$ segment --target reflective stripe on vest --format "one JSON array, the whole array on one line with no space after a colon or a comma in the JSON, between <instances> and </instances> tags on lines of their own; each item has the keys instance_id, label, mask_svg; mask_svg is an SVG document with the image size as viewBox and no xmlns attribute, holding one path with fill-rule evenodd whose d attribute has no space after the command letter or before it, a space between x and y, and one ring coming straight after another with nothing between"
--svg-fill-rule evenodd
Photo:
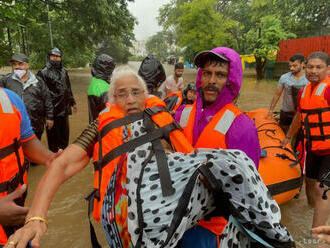
<instances>
[{"instance_id":1,"label":"reflective stripe on vest","mask_svg":"<svg viewBox=\"0 0 330 248\"><path fill-rule=\"evenodd\" d=\"M236 116L235 115L232 111L228 110L226 110L226 111L216 125L214 129L225 135L229 129L233 122Z\"/></svg>"},{"instance_id":2,"label":"reflective stripe on vest","mask_svg":"<svg viewBox=\"0 0 330 248\"><path fill-rule=\"evenodd\" d=\"M9 98L4 90L0 90L0 102L2 109L3 113L14 113L14 111L11 103Z\"/></svg>"},{"instance_id":3,"label":"reflective stripe on vest","mask_svg":"<svg viewBox=\"0 0 330 248\"><path fill-rule=\"evenodd\" d=\"M180 104L181 100L178 96L178 98L176 104L176 105Z\"/></svg>"},{"instance_id":4,"label":"reflective stripe on vest","mask_svg":"<svg viewBox=\"0 0 330 248\"><path fill-rule=\"evenodd\" d=\"M191 112L193 107L192 106L190 107L185 107L182 112L180 119L180 126L183 128L187 126L190 115Z\"/></svg>"},{"instance_id":5,"label":"reflective stripe on vest","mask_svg":"<svg viewBox=\"0 0 330 248\"><path fill-rule=\"evenodd\" d=\"M306 88L308 87L305 86L301 97L304 98L306 92Z\"/></svg>"},{"instance_id":6,"label":"reflective stripe on vest","mask_svg":"<svg viewBox=\"0 0 330 248\"><path fill-rule=\"evenodd\" d=\"M321 96L327 85L328 84L322 83L318 86L318 87L316 91L315 95L320 96Z\"/></svg>"}]
</instances>

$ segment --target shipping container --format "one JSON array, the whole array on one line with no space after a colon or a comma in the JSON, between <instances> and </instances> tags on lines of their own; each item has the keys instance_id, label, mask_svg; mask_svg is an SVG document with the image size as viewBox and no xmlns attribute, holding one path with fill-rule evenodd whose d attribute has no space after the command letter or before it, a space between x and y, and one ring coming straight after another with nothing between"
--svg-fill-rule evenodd
<instances>
[{"instance_id":1,"label":"shipping container","mask_svg":"<svg viewBox=\"0 0 330 248\"><path fill-rule=\"evenodd\" d=\"M303 54L306 59L312 52L321 51L322 51L330 55L330 36L321 36L317 37L312 37L281 41L279 44L279 50L277 54L277 62L288 62L291 56L295 54L299 53Z\"/></svg>"}]
</instances>

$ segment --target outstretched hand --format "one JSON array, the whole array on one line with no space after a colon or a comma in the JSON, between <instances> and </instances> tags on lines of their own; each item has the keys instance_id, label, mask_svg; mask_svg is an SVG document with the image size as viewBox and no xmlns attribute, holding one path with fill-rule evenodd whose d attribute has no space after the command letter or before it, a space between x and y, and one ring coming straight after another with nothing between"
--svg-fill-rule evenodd
<instances>
[{"instance_id":1,"label":"outstretched hand","mask_svg":"<svg viewBox=\"0 0 330 248\"><path fill-rule=\"evenodd\" d=\"M47 227L45 223L43 222L35 221L31 221L25 225L21 228L17 230L14 234L10 236L7 243L4 247L5 248L26 248L27 245L30 240L32 241L31 244L33 248L40 248L40 242L41 238L45 233L47 231Z\"/></svg>"},{"instance_id":2,"label":"outstretched hand","mask_svg":"<svg viewBox=\"0 0 330 248\"><path fill-rule=\"evenodd\" d=\"M318 226L320 227L313 228L311 231L313 238L316 238L320 240L326 242L324 243L330 244L330 226ZM321 248L323 248L330 247L330 246L324 245L323 247L322 245L318 247Z\"/></svg>"},{"instance_id":3,"label":"outstretched hand","mask_svg":"<svg viewBox=\"0 0 330 248\"><path fill-rule=\"evenodd\" d=\"M45 165L48 167L50 166L53 161L63 153L63 149L59 149L57 152L50 156L50 157L46 163Z\"/></svg>"},{"instance_id":4,"label":"outstretched hand","mask_svg":"<svg viewBox=\"0 0 330 248\"><path fill-rule=\"evenodd\" d=\"M26 190L26 185L23 185L22 187L15 191L3 197L0 197L0 224L5 226L9 225L10 226L16 226L24 223L25 217L29 209L30 208L20 206L15 203L15 199L19 198L23 195Z\"/></svg>"},{"instance_id":5,"label":"outstretched hand","mask_svg":"<svg viewBox=\"0 0 330 248\"><path fill-rule=\"evenodd\" d=\"M273 113L272 111L269 111L266 117L266 119L273 119L274 118Z\"/></svg>"}]
</instances>

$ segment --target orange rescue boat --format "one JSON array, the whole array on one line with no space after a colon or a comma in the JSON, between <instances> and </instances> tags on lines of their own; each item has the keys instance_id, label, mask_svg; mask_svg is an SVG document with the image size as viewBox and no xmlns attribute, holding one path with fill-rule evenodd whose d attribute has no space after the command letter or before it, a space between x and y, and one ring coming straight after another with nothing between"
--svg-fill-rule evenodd
<instances>
[{"instance_id":1,"label":"orange rescue boat","mask_svg":"<svg viewBox=\"0 0 330 248\"><path fill-rule=\"evenodd\" d=\"M268 113L268 109L257 109L246 113L255 123L258 133L259 140L262 151L262 155L259 164L259 172L264 182L267 186L277 203L282 204L292 199L299 193L302 183L302 170L298 159L292 149L291 145L289 144L283 149L280 143L286 137L283 131L279 126L278 122L274 119L265 119Z\"/></svg>"}]
</instances>

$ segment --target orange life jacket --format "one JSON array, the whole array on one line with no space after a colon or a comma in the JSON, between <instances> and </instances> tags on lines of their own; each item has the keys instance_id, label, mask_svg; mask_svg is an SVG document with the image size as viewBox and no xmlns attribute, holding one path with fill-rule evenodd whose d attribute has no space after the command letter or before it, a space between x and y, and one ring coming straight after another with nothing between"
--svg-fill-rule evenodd
<instances>
[{"instance_id":1,"label":"orange life jacket","mask_svg":"<svg viewBox=\"0 0 330 248\"><path fill-rule=\"evenodd\" d=\"M174 112L179 108L182 103L183 99L182 92L180 91L176 91L169 94L165 97L164 101L166 104L169 111L173 111Z\"/></svg>"},{"instance_id":2,"label":"orange life jacket","mask_svg":"<svg viewBox=\"0 0 330 248\"><path fill-rule=\"evenodd\" d=\"M101 215L101 209L108 184L117 164L118 164L121 154L116 156L108 162L107 158L110 153L123 144L123 124L120 125L108 131L111 125L122 121L124 116L121 110L115 106L111 105L99 114L99 141L95 144L93 158L95 166L94 181L94 188L97 192L94 201L93 217L99 222ZM145 109L146 113L154 107L160 107L161 111L151 116L151 118L156 125L160 128L170 125L174 123L173 117L168 112L164 112L166 105L160 98L153 96L146 100ZM193 151L193 147L191 145L186 139L180 130L176 129L171 131L169 135L170 140L173 147L176 151L184 153L189 153ZM100 163L100 161L104 161L102 165ZM97 168L99 164L101 167Z\"/></svg>"},{"instance_id":3,"label":"orange life jacket","mask_svg":"<svg viewBox=\"0 0 330 248\"><path fill-rule=\"evenodd\" d=\"M309 147L309 150L314 151L330 150L330 106L324 96L326 90L330 85L330 76L325 79L312 88L312 84L310 83L306 85L301 96L300 104L301 110L301 118L303 129L304 129L305 139Z\"/></svg>"},{"instance_id":4,"label":"orange life jacket","mask_svg":"<svg viewBox=\"0 0 330 248\"><path fill-rule=\"evenodd\" d=\"M244 113L233 104L231 103L224 106L212 119L207 125L202 132L195 143L194 148L219 148L226 149L227 147L225 140L226 134L230 127L233 122L237 116ZM196 111L196 102L192 105L188 105L183 109L182 114L180 120L180 124L183 129L184 134L187 138L190 143L193 144L193 130L195 121ZM219 236L222 232L224 227L227 223L226 219L222 217L212 217L209 222L203 219L198 222L198 225L202 226L215 234ZM219 239L218 241L218 247L219 245Z\"/></svg>"},{"instance_id":5,"label":"orange life jacket","mask_svg":"<svg viewBox=\"0 0 330 248\"><path fill-rule=\"evenodd\" d=\"M24 157L20 142L20 125L22 117L20 113L12 103L4 90L0 88L0 114L1 118L0 125L0 191L0 197L3 197L12 192L23 185L27 183L27 166L23 165ZM13 227L2 227L0 224L0 244L2 245L6 244L8 235L12 234L14 230ZM18 204L23 205L25 199L23 198L19 200Z\"/></svg>"}]
</instances>

